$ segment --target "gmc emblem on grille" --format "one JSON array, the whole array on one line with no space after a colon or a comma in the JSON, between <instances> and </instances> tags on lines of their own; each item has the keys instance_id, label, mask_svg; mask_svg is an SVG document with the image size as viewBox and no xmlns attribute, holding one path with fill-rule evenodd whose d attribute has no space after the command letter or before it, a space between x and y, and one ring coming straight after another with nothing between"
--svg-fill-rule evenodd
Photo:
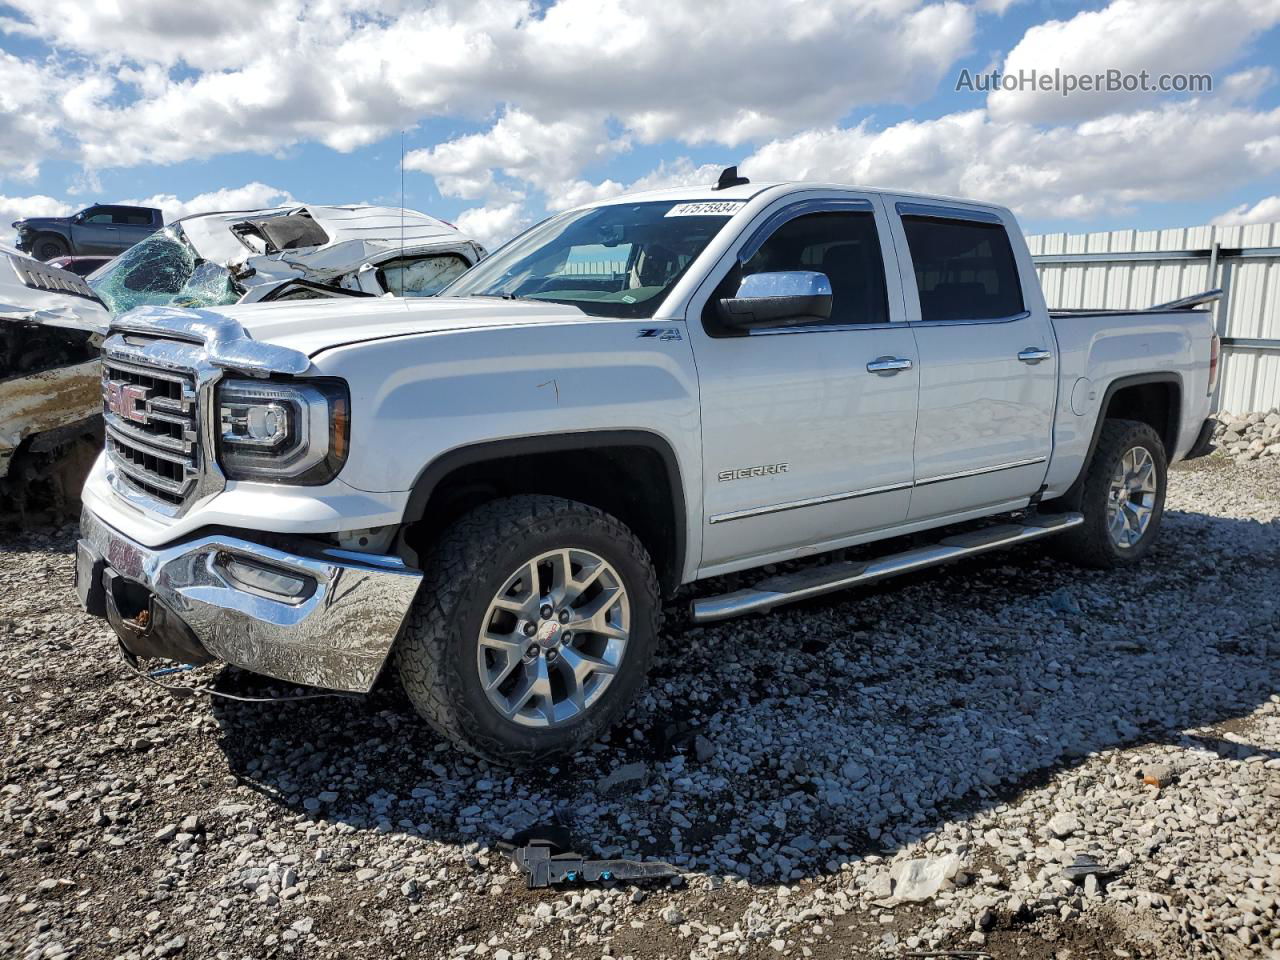
<instances>
[{"instance_id":1,"label":"gmc emblem on grille","mask_svg":"<svg viewBox=\"0 0 1280 960\"><path fill-rule=\"evenodd\" d=\"M105 385L104 394L104 401L107 410L123 419L142 424L148 423L147 401L150 393L149 388L114 380L108 380Z\"/></svg>"}]
</instances>

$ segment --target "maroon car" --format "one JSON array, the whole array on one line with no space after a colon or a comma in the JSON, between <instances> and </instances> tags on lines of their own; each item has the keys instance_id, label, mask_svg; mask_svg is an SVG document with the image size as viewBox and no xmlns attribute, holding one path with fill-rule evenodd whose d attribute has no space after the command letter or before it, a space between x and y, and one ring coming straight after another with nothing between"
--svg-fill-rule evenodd
<instances>
[{"instance_id":1,"label":"maroon car","mask_svg":"<svg viewBox=\"0 0 1280 960\"><path fill-rule=\"evenodd\" d=\"M107 256L63 256L47 261L50 265L64 269L83 277L88 275L115 258Z\"/></svg>"}]
</instances>

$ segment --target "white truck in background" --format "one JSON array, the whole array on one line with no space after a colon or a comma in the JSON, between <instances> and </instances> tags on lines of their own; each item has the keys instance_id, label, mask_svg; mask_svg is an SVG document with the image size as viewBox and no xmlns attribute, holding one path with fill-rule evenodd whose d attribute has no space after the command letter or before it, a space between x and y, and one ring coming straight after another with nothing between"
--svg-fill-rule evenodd
<instances>
[{"instance_id":1,"label":"white truck in background","mask_svg":"<svg viewBox=\"0 0 1280 960\"><path fill-rule=\"evenodd\" d=\"M712 577L810 557L741 590L695 597L694 621L718 620L1040 537L1087 566L1124 568L1145 556L1160 527L1168 463L1206 452L1217 347L1209 315L1192 301L1136 312L1049 313L1018 225L1008 210L987 204L815 183L749 184L730 168L717 184L615 198L568 211L534 227L428 300L337 300L195 310L145 309L114 321L102 353L107 446L86 484L76 579L85 609L111 621L127 659L222 660L270 676L342 691L367 691L390 669L425 719L460 747L507 763L578 748L622 714L644 679L658 641L662 595ZM843 548L894 540L870 559L846 559Z\"/></svg>"}]
</instances>

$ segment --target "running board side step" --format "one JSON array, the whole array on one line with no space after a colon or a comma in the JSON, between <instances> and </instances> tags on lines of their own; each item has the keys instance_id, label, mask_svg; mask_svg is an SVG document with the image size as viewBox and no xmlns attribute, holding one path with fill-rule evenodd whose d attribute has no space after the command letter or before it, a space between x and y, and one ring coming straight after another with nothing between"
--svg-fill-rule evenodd
<instances>
[{"instance_id":1,"label":"running board side step","mask_svg":"<svg viewBox=\"0 0 1280 960\"><path fill-rule=\"evenodd\" d=\"M768 578L751 588L694 600L692 607L693 620L697 623L708 623L755 612L766 612L785 604L923 569L958 559L1047 537L1081 525L1085 520L1079 512L1034 516L1022 522L992 526L947 537L934 544L867 561L842 561Z\"/></svg>"}]
</instances>

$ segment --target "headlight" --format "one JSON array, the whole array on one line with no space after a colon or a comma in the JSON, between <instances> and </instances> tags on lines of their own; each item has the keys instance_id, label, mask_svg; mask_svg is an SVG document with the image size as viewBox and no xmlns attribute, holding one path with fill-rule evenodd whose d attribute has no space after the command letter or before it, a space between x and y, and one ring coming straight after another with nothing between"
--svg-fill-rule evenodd
<instances>
[{"instance_id":1,"label":"headlight","mask_svg":"<svg viewBox=\"0 0 1280 960\"><path fill-rule=\"evenodd\" d=\"M339 381L318 379L298 382L228 380L218 386L218 461L229 480L261 480L302 485L317 485L329 482L340 472L349 451L349 396L346 386Z\"/></svg>"}]
</instances>

